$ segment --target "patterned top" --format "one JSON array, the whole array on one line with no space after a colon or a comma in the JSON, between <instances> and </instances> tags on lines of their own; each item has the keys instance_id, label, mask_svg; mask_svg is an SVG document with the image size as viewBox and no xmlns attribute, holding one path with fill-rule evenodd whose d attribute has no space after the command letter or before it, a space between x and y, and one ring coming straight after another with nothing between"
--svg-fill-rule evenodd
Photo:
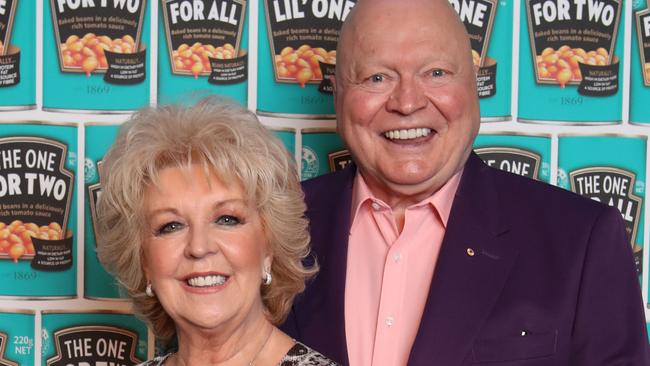
<instances>
[{"instance_id":1,"label":"patterned top","mask_svg":"<svg viewBox=\"0 0 650 366\"><path fill-rule=\"evenodd\" d=\"M340 366L339 364L327 358L319 353L299 342L296 342L294 346L290 349L277 366ZM170 353L144 362L135 366L164 366L165 362L173 353Z\"/></svg>"}]
</instances>

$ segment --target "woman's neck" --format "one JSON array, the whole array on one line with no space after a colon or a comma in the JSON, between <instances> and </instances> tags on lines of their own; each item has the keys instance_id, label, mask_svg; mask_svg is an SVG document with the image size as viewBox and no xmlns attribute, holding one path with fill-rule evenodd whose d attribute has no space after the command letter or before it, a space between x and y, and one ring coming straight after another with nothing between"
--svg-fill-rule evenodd
<instances>
[{"instance_id":1,"label":"woman's neck","mask_svg":"<svg viewBox=\"0 0 650 366\"><path fill-rule=\"evenodd\" d=\"M166 364L173 366L218 365L248 366L253 361L260 360L259 354L263 352L276 328L261 314L251 319L247 319L235 326L224 325L216 329L209 330L192 328L187 330L182 327L178 327L178 341L179 347L178 351Z\"/></svg>"}]
</instances>

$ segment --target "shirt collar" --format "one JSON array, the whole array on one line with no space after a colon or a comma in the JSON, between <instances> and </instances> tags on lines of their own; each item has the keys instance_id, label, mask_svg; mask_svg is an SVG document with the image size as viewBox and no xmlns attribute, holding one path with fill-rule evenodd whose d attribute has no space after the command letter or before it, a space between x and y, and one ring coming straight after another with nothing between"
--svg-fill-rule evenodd
<instances>
[{"instance_id":1,"label":"shirt collar","mask_svg":"<svg viewBox=\"0 0 650 366\"><path fill-rule=\"evenodd\" d=\"M461 170L452 176L440 189L430 196L419 202L408 207L406 210L426 205L430 205L439 216L444 227L446 228L454 198L459 185L463 170ZM368 204L377 203L383 207L391 209L386 203L379 199L371 192L359 170L357 170L354 180L352 198L351 212L352 224L355 221L360 210L364 203L368 202Z\"/></svg>"}]
</instances>

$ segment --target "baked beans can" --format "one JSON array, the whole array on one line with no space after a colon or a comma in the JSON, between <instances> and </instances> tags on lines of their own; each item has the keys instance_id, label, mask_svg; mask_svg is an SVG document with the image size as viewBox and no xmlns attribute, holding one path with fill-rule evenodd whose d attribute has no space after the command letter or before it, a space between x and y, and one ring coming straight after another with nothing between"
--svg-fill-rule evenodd
<instances>
[{"instance_id":1,"label":"baked beans can","mask_svg":"<svg viewBox=\"0 0 650 366\"><path fill-rule=\"evenodd\" d=\"M34 312L30 310L2 310L0 313L0 365L7 366L35 365L35 337L35 319Z\"/></svg>"},{"instance_id":2,"label":"baked beans can","mask_svg":"<svg viewBox=\"0 0 650 366\"><path fill-rule=\"evenodd\" d=\"M568 189L581 195L609 205L618 208L624 221L630 244L633 250L637 270L640 277L643 271L642 264L643 248L644 214L643 201L645 192L646 164L646 136L603 135L589 136L578 136L564 135L559 137L558 154L558 186Z\"/></svg>"},{"instance_id":3,"label":"baked beans can","mask_svg":"<svg viewBox=\"0 0 650 366\"><path fill-rule=\"evenodd\" d=\"M42 334L41 366L52 366L121 365L128 366L135 365L147 359L147 345L148 335L146 326L132 314L105 311L87 312L55 311L43 311L42 316Z\"/></svg>"},{"instance_id":4,"label":"baked beans can","mask_svg":"<svg viewBox=\"0 0 650 366\"><path fill-rule=\"evenodd\" d=\"M84 236L84 297L94 299L116 299L124 297L115 278L106 271L98 260L96 250L97 246L95 234L96 220L96 203L101 193L100 177L102 166L102 159L116 138L119 130L119 125L113 125L85 124L85 159L84 164L85 202L84 207L85 211L84 220L85 225Z\"/></svg>"},{"instance_id":5,"label":"baked beans can","mask_svg":"<svg viewBox=\"0 0 650 366\"><path fill-rule=\"evenodd\" d=\"M18 110L35 108L36 99L36 82L35 78L36 70L36 28L34 20L36 16L35 1L5 0L0 2L0 110Z\"/></svg>"},{"instance_id":6,"label":"baked beans can","mask_svg":"<svg viewBox=\"0 0 650 366\"><path fill-rule=\"evenodd\" d=\"M77 129L75 125L56 125L32 123L0 124L0 276L6 280L0 282L0 297L60 298L76 296L76 263L74 259L76 251L76 208L75 176L77 161Z\"/></svg>"},{"instance_id":7,"label":"baked beans can","mask_svg":"<svg viewBox=\"0 0 650 366\"><path fill-rule=\"evenodd\" d=\"M630 122L636 124L642 124L646 125L650 124L650 110L647 105L647 101L650 100L650 0L648 0L646 4L641 1L634 1L633 6L634 10L631 55L632 60L631 64L630 99Z\"/></svg>"},{"instance_id":8,"label":"baked beans can","mask_svg":"<svg viewBox=\"0 0 650 366\"><path fill-rule=\"evenodd\" d=\"M525 0L521 8L521 15L518 116L520 121L543 122L557 122L569 124L605 124L619 123L622 118L622 91L620 87L622 80L624 18L621 13L624 8L624 0L601 0L585 1L555 0Z\"/></svg>"},{"instance_id":9,"label":"baked beans can","mask_svg":"<svg viewBox=\"0 0 650 366\"><path fill-rule=\"evenodd\" d=\"M248 29L247 24L248 0L162 0L160 7L158 62L158 103L168 104L195 98L207 94L217 94L226 96L244 105L247 103L248 57Z\"/></svg>"},{"instance_id":10,"label":"baked beans can","mask_svg":"<svg viewBox=\"0 0 650 366\"><path fill-rule=\"evenodd\" d=\"M47 110L56 110L93 111L107 113L122 113L140 108L149 104L149 77L150 67L147 49L150 37L149 24L149 0L99 0L91 1L69 0L44 0L43 46L43 108Z\"/></svg>"},{"instance_id":11,"label":"baked beans can","mask_svg":"<svg viewBox=\"0 0 650 366\"><path fill-rule=\"evenodd\" d=\"M341 170L348 166L352 161L351 156L340 137L333 128L309 128L301 130L302 138L301 161L301 179L304 180L312 178L332 172Z\"/></svg>"},{"instance_id":12,"label":"baked beans can","mask_svg":"<svg viewBox=\"0 0 650 366\"><path fill-rule=\"evenodd\" d=\"M478 68L477 77L477 85L482 121L499 121L509 119L511 115L511 79L513 16L513 5L511 1L485 0L448 0L459 15L470 37L474 66Z\"/></svg>"},{"instance_id":13,"label":"baked beans can","mask_svg":"<svg viewBox=\"0 0 650 366\"><path fill-rule=\"evenodd\" d=\"M475 151L487 165L506 171L533 179L550 182L551 141L551 137L547 135L526 135L514 133L501 133L497 134L482 134L478 135L473 146Z\"/></svg>"},{"instance_id":14,"label":"baked beans can","mask_svg":"<svg viewBox=\"0 0 650 366\"><path fill-rule=\"evenodd\" d=\"M257 104L258 114L302 118L334 118L334 111L332 94L333 88L329 78L335 74L336 50L340 27L357 1L347 0L260 0L259 38Z\"/></svg>"},{"instance_id":15,"label":"baked beans can","mask_svg":"<svg viewBox=\"0 0 650 366\"><path fill-rule=\"evenodd\" d=\"M295 155L295 129L291 128L279 128L273 127L275 128L270 128L275 136L280 139L280 140L286 148L291 157Z\"/></svg>"}]
</instances>

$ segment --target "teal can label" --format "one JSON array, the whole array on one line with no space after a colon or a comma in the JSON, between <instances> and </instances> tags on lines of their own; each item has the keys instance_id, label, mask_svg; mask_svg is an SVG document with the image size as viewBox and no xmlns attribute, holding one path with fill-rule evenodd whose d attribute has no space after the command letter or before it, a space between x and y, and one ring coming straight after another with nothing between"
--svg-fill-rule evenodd
<instances>
[{"instance_id":1,"label":"teal can label","mask_svg":"<svg viewBox=\"0 0 650 366\"><path fill-rule=\"evenodd\" d=\"M158 99L160 103L166 104L184 100L202 92L227 96L245 105L247 98L248 60L248 39L246 22L247 16L247 0L162 0L159 33L159 82Z\"/></svg>"},{"instance_id":2,"label":"teal can label","mask_svg":"<svg viewBox=\"0 0 650 366\"><path fill-rule=\"evenodd\" d=\"M34 22L35 14L35 1L3 0L0 4L0 110L12 110L29 109L35 107L36 89L35 73L36 29Z\"/></svg>"},{"instance_id":3,"label":"teal can label","mask_svg":"<svg viewBox=\"0 0 650 366\"><path fill-rule=\"evenodd\" d=\"M646 124L650 123L650 111L647 106L647 100L650 100L650 0L645 4L641 1L634 1L634 29L632 33L631 61L630 94L630 123Z\"/></svg>"},{"instance_id":4,"label":"teal can label","mask_svg":"<svg viewBox=\"0 0 650 366\"><path fill-rule=\"evenodd\" d=\"M633 249L637 270L640 276L642 272L643 242L643 198L645 193L646 137L605 136L561 136L559 140L558 185L581 195L617 208L620 212L624 221L630 244Z\"/></svg>"},{"instance_id":5,"label":"teal can label","mask_svg":"<svg viewBox=\"0 0 650 366\"><path fill-rule=\"evenodd\" d=\"M0 296L53 297L75 296L76 292L76 269L74 265L76 230L76 212L70 204L76 200L75 186L77 127L27 124L8 124L1 127L0 139L0 277L6 280L0 282Z\"/></svg>"},{"instance_id":6,"label":"teal can label","mask_svg":"<svg viewBox=\"0 0 650 366\"><path fill-rule=\"evenodd\" d=\"M92 313L53 313L47 312L42 315L42 365L53 366L123 365L128 366L135 365L147 359L147 328L143 323L130 314L105 313L100 312Z\"/></svg>"},{"instance_id":7,"label":"teal can label","mask_svg":"<svg viewBox=\"0 0 650 366\"><path fill-rule=\"evenodd\" d=\"M302 129L302 136L301 165L301 179L304 180L316 177L327 173L341 170L348 166L352 161L351 155L345 147L341 139L334 129L317 129Z\"/></svg>"},{"instance_id":8,"label":"teal can label","mask_svg":"<svg viewBox=\"0 0 650 366\"><path fill-rule=\"evenodd\" d=\"M550 166L551 140L549 136L532 136L512 134L481 134L477 136L474 145L474 149L477 154L489 166L533 179L550 182Z\"/></svg>"},{"instance_id":9,"label":"teal can label","mask_svg":"<svg viewBox=\"0 0 650 366\"><path fill-rule=\"evenodd\" d=\"M31 311L19 311L6 311L0 312L0 365L7 366L35 365L34 334L34 313Z\"/></svg>"},{"instance_id":10,"label":"teal can label","mask_svg":"<svg viewBox=\"0 0 650 366\"><path fill-rule=\"evenodd\" d=\"M275 136L280 139L280 140L286 148L290 156L295 156L295 129L291 128L270 128Z\"/></svg>"},{"instance_id":11,"label":"teal can label","mask_svg":"<svg viewBox=\"0 0 650 366\"><path fill-rule=\"evenodd\" d=\"M334 116L332 93L333 89L329 77L334 75L336 60L336 49L341 25L356 2L348 0L335 1L331 0L261 0L259 25L258 108L259 114L272 114L301 117L310 116Z\"/></svg>"},{"instance_id":12,"label":"teal can label","mask_svg":"<svg viewBox=\"0 0 650 366\"><path fill-rule=\"evenodd\" d=\"M102 169L102 159L116 138L119 130L119 125L86 125L85 130L86 141L85 146L84 176L85 188L85 210L84 221L85 225L84 238L84 297L95 299L116 299L124 296L119 287L116 280L112 275L105 271L98 259L96 251L97 246L95 234L96 220L96 203L101 193L100 177Z\"/></svg>"},{"instance_id":13,"label":"teal can label","mask_svg":"<svg viewBox=\"0 0 650 366\"><path fill-rule=\"evenodd\" d=\"M63 109L98 110L108 112L129 111L149 104L148 59L147 46L149 39L148 2L144 0L114 1L103 0L97 1L51 0L44 1L43 50L44 59L43 82L43 105L45 109Z\"/></svg>"},{"instance_id":14,"label":"teal can label","mask_svg":"<svg viewBox=\"0 0 650 366\"><path fill-rule=\"evenodd\" d=\"M480 100L481 117L483 121L494 121L507 119L511 114L510 110L511 102L511 76L510 72L512 55L512 33L513 13L512 2L508 1L486 0L448 0L459 15L470 37L474 66L478 68L477 77L477 87ZM497 72L497 67L506 71Z\"/></svg>"},{"instance_id":15,"label":"teal can label","mask_svg":"<svg viewBox=\"0 0 650 366\"><path fill-rule=\"evenodd\" d=\"M591 123L618 123L622 117L622 99L620 66L623 62L623 32L619 31L623 25L621 14L624 5L622 0L579 1L575 0L526 0L521 13L522 29L520 40L519 119Z\"/></svg>"}]
</instances>

